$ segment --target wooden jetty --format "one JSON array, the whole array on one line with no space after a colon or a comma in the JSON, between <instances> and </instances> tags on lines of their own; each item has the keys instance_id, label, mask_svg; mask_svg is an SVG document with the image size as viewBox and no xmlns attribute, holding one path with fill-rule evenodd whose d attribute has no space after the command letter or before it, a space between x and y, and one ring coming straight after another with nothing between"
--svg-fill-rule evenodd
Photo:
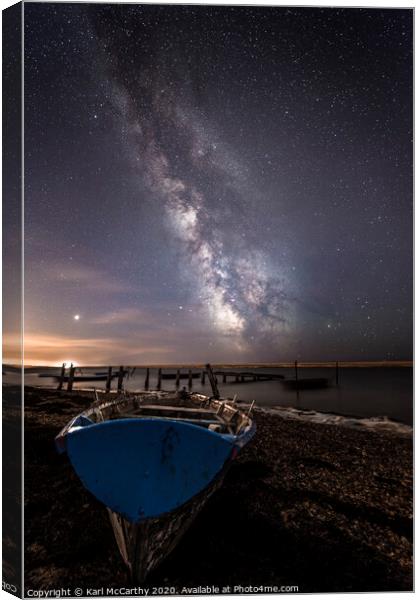
<instances>
[{"instance_id":1,"label":"wooden jetty","mask_svg":"<svg viewBox=\"0 0 420 600\"><path fill-rule=\"evenodd\" d=\"M110 366L105 370L91 374L82 372L82 367L74 367L72 363L68 369L63 363L60 375L51 375L43 372L40 377L52 377L58 381L57 390L62 390L67 382L67 391L73 391L73 383L85 381L105 381L105 392L111 392L113 379L117 379L117 391L120 393L124 391L124 380L133 375L136 369L141 368L146 370L144 385L144 390L150 390L150 372L152 368L143 366L139 367L121 366L117 368ZM296 361L290 366L294 367L294 378L286 378L282 374L268 371L252 370L243 371L223 369L211 371L216 384L220 379L224 383L242 383L268 381L282 381L285 387L292 389L314 389L328 387L333 381L325 377L315 378L298 377L298 366L306 367ZM180 386L180 380L187 380L189 389L193 388L193 380L200 380L201 385L204 386L209 375L207 370L197 370L201 367L197 365L194 371L190 368L177 368L175 372L173 367L168 367L169 371L164 373L164 368L156 366L156 389L161 390L163 381L174 380L176 389ZM339 363L335 362L335 385L339 386ZM80 375L75 373L80 371Z\"/></svg>"}]
</instances>

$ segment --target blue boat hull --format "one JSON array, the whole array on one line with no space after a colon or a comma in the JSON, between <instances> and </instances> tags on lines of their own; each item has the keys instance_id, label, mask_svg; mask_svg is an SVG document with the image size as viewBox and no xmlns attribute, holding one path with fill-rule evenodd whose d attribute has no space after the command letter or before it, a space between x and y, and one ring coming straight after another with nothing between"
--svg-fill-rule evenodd
<instances>
[{"instance_id":1,"label":"blue boat hull","mask_svg":"<svg viewBox=\"0 0 420 600\"><path fill-rule=\"evenodd\" d=\"M132 523L123 518L120 514L108 510L113 531L121 555L130 572L132 580L137 583L143 583L149 573L157 567L172 551L210 498L222 484L230 463L229 461L210 485L177 509L169 513L137 523Z\"/></svg>"},{"instance_id":2,"label":"blue boat hull","mask_svg":"<svg viewBox=\"0 0 420 600\"><path fill-rule=\"evenodd\" d=\"M116 540L123 559L129 568L134 581L140 582L167 556L212 494L221 484L228 467L239 451L254 436L255 426L250 417L232 403L196 394L172 394L165 392L145 392L135 396L102 401L98 399L91 407L70 421L56 437L57 451L66 452L75 470L85 487L107 508Z\"/></svg>"},{"instance_id":3,"label":"blue boat hull","mask_svg":"<svg viewBox=\"0 0 420 600\"><path fill-rule=\"evenodd\" d=\"M234 437L213 432L208 429L180 421L145 419L119 419L78 427L67 436L67 452L75 470L86 488L111 510L118 513L130 522L137 523L143 520L160 516L176 509L209 486L232 456L236 446Z\"/></svg>"}]
</instances>

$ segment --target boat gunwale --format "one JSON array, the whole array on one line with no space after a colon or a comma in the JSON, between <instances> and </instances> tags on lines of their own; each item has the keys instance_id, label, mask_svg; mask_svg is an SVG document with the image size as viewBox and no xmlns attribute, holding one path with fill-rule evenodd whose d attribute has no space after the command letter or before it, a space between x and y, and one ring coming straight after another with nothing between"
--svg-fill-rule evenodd
<instances>
[{"instance_id":1,"label":"boat gunwale","mask_svg":"<svg viewBox=\"0 0 420 600\"><path fill-rule=\"evenodd\" d=\"M233 400L225 399L218 399L196 393L191 393L181 396L179 392L161 391L147 391L134 394L129 394L120 395L115 398L95 400L88 408L75 416L68 422L55 438L58 449L65 451L65 438L75 426L77 420L83 417L90 420L93 415L96 419L92 421L92 426L108 420L116 420L117 416L104 418L103 411L121 406L125 404L133 403L132 409L137 410L148 407L141 401L145 399L167 399L172 398L179 401L186 400L198 401L198 408L213 407L216 412L208 411L208 415L215 415L220 424L226 426L228 430L226 433L209 430L218 435L229 436L235 440L248 439L255 429L255 425L250 416L237 406ZM155 415L131 415L127 414L126 418L148 419L148 417L159 418ZM183 407L169 405L168 408L173 408L174 412ZM224 418L225 411L230 414L230 419ZM201 427L201 425L191 423L190 426ZM189 419L179 419L187 424ZM124 419L125 412L121 412L121 418ZM236 423L231 423L236 416Z\"/></svg>"}]
</instances>

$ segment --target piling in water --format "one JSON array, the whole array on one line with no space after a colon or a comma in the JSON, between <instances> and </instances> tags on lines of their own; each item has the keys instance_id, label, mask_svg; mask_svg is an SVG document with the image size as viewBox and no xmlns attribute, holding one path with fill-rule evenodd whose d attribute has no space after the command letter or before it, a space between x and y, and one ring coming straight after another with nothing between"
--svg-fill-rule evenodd
<instances>
[{"instance_id":1,"label":"piling in water","mask_svg":"<svg viewBox=\"0 0 420 600\"><path fill-rule=\"evenodd\" d=\"M122 391L124 374L124 367L122 366L120 366L118 376L118 388L117 388L119 393Z\"/></svg>"},{"instance_id":2,"label":"piling in water","mask_svg":"<svg viewBox=\"0 0 420 600\"><path fill-rule=\"evenodd\" d=\"M61 368L60 379L58 385L57 390L61 390L63 386L65 374L65 363L63 363Z\"/></svg>"},{"instance_id":3,"label":"piling in water","mask_svg":"<svg viewBox=\"0 0 420 600\"><path fill-rule=\"evenodd\" d=\"M71 363L70 369L68 382L67 391L70 392L72 391L73 387L73 383L75 371L75 367Z\"/></svg>"},{"instance_id":4,"label":"piling in water","mask_svg":"<svg viewBox=\"0 0 420 600\"><path fill-rule=\"evenodd\" d=\"M108 366L108 371L106 383L106 392L109 393L111 389L112 377L112 366Z\"/></svg>"}]
</instances>

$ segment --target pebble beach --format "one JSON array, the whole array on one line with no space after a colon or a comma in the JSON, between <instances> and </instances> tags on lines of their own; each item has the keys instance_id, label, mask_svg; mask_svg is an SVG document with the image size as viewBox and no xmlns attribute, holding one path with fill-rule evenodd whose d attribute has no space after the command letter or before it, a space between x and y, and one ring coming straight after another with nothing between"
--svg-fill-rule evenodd
<instances>
[{"instance_id":1,"label":"pebble beach","mask_svg":"<svg viewBox=\"0 0 420 600\"><path fill-rule=\"evenodd\" d=\"M182 592L182 588L252 586L298 586L299 592L409 591L413 589L412 558L412 435L389 431L372 431L322 423L315 423L257 410L254 414L258 433L232 466L221 489L214 495L173 552L144 583L149 586L171 586ZM129 577L116 546L106 510L81 484L66 456L56 454L54 437L70 418L88 406L93 394L70 394L27 387L25 399L25 583L26 589L89 588L130 586ZM7 398L17 397L18 388L9 387ZM4 412L14 412L12 400L5 404Z\"/></svg>"}]
</instances>

